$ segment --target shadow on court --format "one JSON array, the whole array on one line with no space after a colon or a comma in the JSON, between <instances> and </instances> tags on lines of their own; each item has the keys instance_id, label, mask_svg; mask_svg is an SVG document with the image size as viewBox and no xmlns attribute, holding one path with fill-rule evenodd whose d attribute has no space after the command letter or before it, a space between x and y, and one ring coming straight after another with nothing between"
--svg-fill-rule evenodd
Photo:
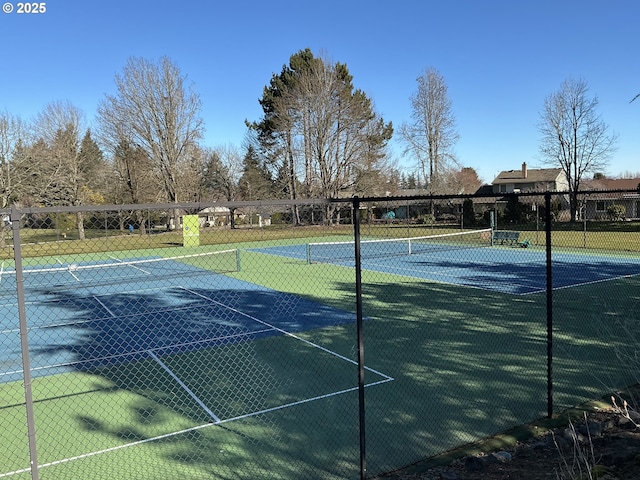
<instances>
[{"instance_id":1,"label":"shadow on court","mask_svg":"<svg viewBox=\"0 0 640 480\"><path fill-rule=\"evenodd\" d=\"M263 289L247 290L231 289L175 288L156 293L120 293L96 296L79 296L70 291L58 292L39 292L47 297L48 308L43 311L51 315L52 320L48 326L46 319L37 319L42 326L31 335L31 352L37 364L43 367L54 364L57 358L66 358L74 368L84 371L147 357L150 350L160 355L194 351L288 333L293 333L355 322L355 315L295 295Z\"/></svg>"},{"instance_id":2,"label":"shadow on court","mask_svg":"<svg viewBox=\"0 0 640 480\"><path fill-rule=\"evenodd\" d=\"M547 272L545 263L538 261L511 263L495 262L478 263L473 261L432 259L422 259L408 259L406 264L408 269L415 270L418 277L452 283L519 295L545 291L546 287ZM640 275L640 262L609 261L601 259L582 261L578 259L562 259L561 257L552 261L552 270L553 288L557 289L605 281L632 275Z\"/></svg>"},{"instance_id":3,"label":"shadow on court","mask_svg":"<svg viewBox=\"0 0 640 480\"><path fill-rule=\"evenodd\" d=\"M287 335L323 329L328 336L344 337L338 330L354 325L355 314L295 295L264 289L214 289L193 286L159 292L84 296L71 291L38 292L47 296L47 306L39 312L51 311L50 325L37 318L39 327L30 331L31 354L35 364L45 367L40 373L80 372L82 376L57 375L41 380L52 395L43 399L40 438L43 446L54 439L46 412L64 398L57 392L66 389L62 382L85 381L91 388L76 396L67 412L76 431L54 436L59 445L71 434L76 443L83 438L109 437L118 444L147 442L171 469L177 464L213 478L243 478L244 472L266 478L275 462L283 478L312 478L319 468L332 470L333 461L350 462L357 456L357 419L354 410L356 393L342 394L358 384L354 365L329 352ZM336 442L334 448L305 449L301 446L328 440ZM67 462L54 469L79 468L83 462ZM51 360L65 358L66 366L52 367ZM330 472L325 478L340 478L342 473ZM66 385L67 389L81 389L78 385ZM327 428L324 422L336 423Z\"/></svg>"},{"instance_id":4,"label":"shadow on court","mask_svg":"<svg viewBox=\"0 0 640 480\"><path fill-rule=\"evenodd\" d=\"M100 295L100 301L67 293L58 296L59 308L66 309L72 322L68 325L43 327L47 340L33 352L48 354L64 351L74 356L77 368L86 372L88 364L110 386L104 390L107 400L125 392L137 395L118 416L127 419L116 425L101 412L75 415L83 432L99 433L123 442L145 441L157 437L157 430L185 432L150 443L168 465L177 464L213 478L268 478L269 472L277 471L282 479L315 478L356 478L358 469L358 394L329 395L318 401L297 403L294 407L266 411L272 407L354 385L357 372L354 364L336 363L298 341L287 342L283 332L310 332L333 350L343 352L355 345L355 316L347 311L353 301L352 283L333 282L333 308L299 296L264 290L190 288L143 295ZM395 381L366 389L367 459L370 472L383 472L543 416L546 408L546 307L544 295L516 296L451 284L411 280L401 282L377 281L364 277L365 363L393 377ZM603 377L609 384L623 386L629 375L611 354L612 338L599 329L603 304L621 315L637 306L638 296L623 298L613 306L607 303L613 288L638 292L638 277L615 280L605 289L594 283L558 292L555 307L557 334L554 387L561 408L601 394ZM196 392L219 417L238 419L195 431L184 427L214 422L188 392L176 386L161 364L144 355L149 350L172 353L159 356L169 370ZM265 410L265 414L240 419L241 413ZM68 337L68 328L75 330L75 337ZM629 339L617 337L618 345Z\"/></svg>"}]
</instances>

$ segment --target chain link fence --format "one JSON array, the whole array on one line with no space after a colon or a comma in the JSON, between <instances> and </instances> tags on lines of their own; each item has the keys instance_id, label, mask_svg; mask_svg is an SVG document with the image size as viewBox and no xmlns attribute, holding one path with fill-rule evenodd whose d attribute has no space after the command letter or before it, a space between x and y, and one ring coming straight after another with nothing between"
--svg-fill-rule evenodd
<instances>
[{"instance_id":1,"label":"chain link fence","mask_svg":"<svg viewBox=\"0 0 640 480\"><path fill-rule=\"evenodd\" d=\"M638 382L640 231L637 192L588 192L579 196L575 221L567 222L571 202L565 194L533 193L502 196L402 197L303 202L253 202L48 208L14 208L2 211L0 297L3 312L0 336L1 479L229 479L370 478Z\"/></svg>"}]
</instances>

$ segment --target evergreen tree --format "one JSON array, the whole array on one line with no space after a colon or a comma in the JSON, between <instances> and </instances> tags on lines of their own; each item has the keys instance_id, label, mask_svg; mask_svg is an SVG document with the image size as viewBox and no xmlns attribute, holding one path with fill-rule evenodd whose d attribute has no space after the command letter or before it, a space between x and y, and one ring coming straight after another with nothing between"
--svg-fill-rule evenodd
<instances>
[{"instance_id":1,"label":"evergreen tree","mask_svg":"<svg viewBox=\"0 0 640 480\"><path fill-rule=\"evenodd\" d=\"M468 198L463 201L463 223L464 227L471 227L476 225L476 221L474 207L472 199Z\"/></svg>"},{"instance_id":2,"label":"evergreen tree","mask_svg":"<svg viewBox=\"0 0 640 480\"><path fill-rule=\"evenodd\" d=\"M243 161L243 172L238 183L238 190L241 197L245 200L262 200L274 197L273 179L271 173L263 161L262 161L253 147L249 147Z\"/></svg>"},{"instance_id":3,"label":"evergreen tree","mask_svg":"<svg viewBox=\"0 0 640 480\"><path fill-rule=\"evenodd\" d=\"M283 182L283 191L292 199L297 198L302 184L302 193L308 197L332 198L373 191L376 185L380 185L379 175L389 169L384 165L386 158L386 146L393 133L392 123L385 123L375 111L373 103L362 91L354 88L351 75L345 65L314 57L310 50L306 49L291 56L289 63L279 75L274 75L260 102L265 116L259 121L249 125L257 134L258 145ZM325 214L326 221L331 221L335 205L328 205ZM293 216L295 225L300 222L299 214L294 208Z\"/></svg>"},{"instance_id":4,"label":"evergreen tree","mask_svg":"<svg viewBox=\"0 0 640 480\"><path fill-rule=\"evenodd\" d=\"M514 195L510 195L507 202L505 209L504 216L505 221L515 224L521 223L525 219L526 205L520 203L518 196Z\"/></svg>"},{"instance_id":5,"label":"evergreen tree","mask_svg":"<svg viewBox=\"0 0 640 480\"><path fill-rule=\"evenodd\" d=\"M80 144L80 149L78 155L78 162L82 173L83 181L80 190L84 192L82 199L83 203L103 203L108 186L107 169L107 165L102 151L91 135L90 129L87 130Z\"/></svg>"},{"instance_id":6,"label":"evergreen tree","mask_svg":"<svg viewBox=\"0 0 640 480\"><path fill-rule=\"evenodd\" d=\"M236 189L230 170L229 166L225 165L218 152L214 151L209 154L205 167L203 182L203 186L207 197L213 200L231 200L234 198Z\"/></svg>"},{"instance_id":7,"label":"evergreen tree","mask_svg":"<svg viewBox=\"0 0 640 480\"><path fill-rule=\"evenodd\" d=\"M410 189L414 189L419 188L419 184L417 183L415 174L413 173L411 173L408 178L407 183L407 188Z\"/></svg>"}]
</instances>

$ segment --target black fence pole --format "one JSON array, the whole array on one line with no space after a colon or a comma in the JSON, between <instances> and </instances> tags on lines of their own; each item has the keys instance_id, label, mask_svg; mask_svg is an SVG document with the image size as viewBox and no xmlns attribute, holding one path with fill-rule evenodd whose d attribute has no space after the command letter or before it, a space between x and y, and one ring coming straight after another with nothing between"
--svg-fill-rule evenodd
<instances>
[{"instance_id":1,"label":"black fence pole","mask_svg":"<svg viewBox=\"0 0 640 480\"><path fill-rule=\"evenodd\" d=\"M552 297L553 289L552 266L552 250L551 227L552 220L551 213L551 192L545 193L545 223L546 245L546 306L547 328L547 417L551 418L553 414L553 377L552 373L553 361L553 304Z\"/></svg>"},{"instance_id":2,"label":"black fence pole","mask_svg":"<svg viewBox=\"0 0 640 480\"><path fill-rule=\"evenodd\" d=\"M359 403L359 422L360 444L360 479L364 480L366 475L366 446L365 423L365 383L363 321L362 296L361 265L360 240L360 201L356 196L353 201L354 219L354 243L356 295L356 310L357 332L358 356L358 381Z\"/></svg>"}]
</instances>

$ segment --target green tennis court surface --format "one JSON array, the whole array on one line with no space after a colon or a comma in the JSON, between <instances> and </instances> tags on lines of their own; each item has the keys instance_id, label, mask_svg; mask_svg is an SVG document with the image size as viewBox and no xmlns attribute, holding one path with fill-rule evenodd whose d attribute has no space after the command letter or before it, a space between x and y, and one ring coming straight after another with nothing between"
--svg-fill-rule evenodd
<instances>
[{"instance_id":1,"label":"green tennis court surface","mask_svg":"<svg viewBox=\"0 0 640 480\"><path fill-rule=\"evenodd\" d=\"M415 239L391 239L366 241L362 250L362 268L373 271L520 295L544 292L546 288L546 252L542 249L527 248L491 247L488 239L480 237L482 230L474 238L473 233L440 235ZM613 255L587 251L579 252L554 253L552 258L553 272L553 288L558 289L640 275L640 255ZM326 242L261 248L253 250L260 253L305 260L310 264L325 263L354 267L354 242Z\"/></svg>"},{"instance_id":2,"label":"green tennis court surface","mask_svg":"<svg viewBox=\"0 0 640 480\"><path fill-rule=\"evenodd\" d=\"M130 455L155 459L169 443L181 446L195 436L224 455L245 453L232 443L238 438L256 438L269 429L268 416L288 417L290 409L324 409L314 403L350 403L357 390L356 362L351 350L342 344L329 348L314 341L304 332L325 331L327 335L338 335L341 328L356 321L353 313L192 265L192 257L158 262L153 259L125 259L103 265L90 262L30 269L25 276L25 288L30 294L26 308L35 403L40 417L38 436L43 474L88 477L78 472L107 456ZM3 441L11 442L11 431L20 431L24 421L18 306L9 301L12 279L10 270L5 270L0 341L6 347L0 355L3 371L0 375L0 417L6 426ZM27 450L4 456L0 476L19 477L28 474ZM392 377L369 368L368 386L390 382Z\"/></svg>"},{"instance_id":3,"label":"green tennis court surface","mask_svg":"<svg viewBox=\"0 0 640 480\"><path fill-rule=\"evenodd\" d=\"M78 290L58 280L44 288L30 284L39 294L30 305L32 355L35 410L42 478L151 479L159 470L169 478L323 478L334 479L357 478L358 432L356 346L352 268L330 263L307 264L305 258L274 256L271 250L241 251L242 269L218 275L194 265L169 268L160 279L134 282L122 290L115 281L94 279ZM363 272L366 354L367 456L371 471L381 472L544 415L546 383L545 300L543 295L518 295L370 269ZM577 398L593 398L602 387L601 378L625 385L606 342L591 341L602 332L602 312L579 299L594 298L600 288L595 282L556 291L556 327L567 334L557 339L555 393L558 405L575 405ZM0 385L2 444L22 446L3 458L0 476L28 479L28 450L24 440L24 394L21 383L6 377ZM638 287L638 276L610 278L613 285ZM633 299L620 299L607 315L631 310ZM1 360L15 365L8 370L19 370L19 361L6 356ZM80 278L83 272L79 264L69 272ZM16 309L3 296L5 309ZM617 348L626 339L616 338Z\"/></svg>"}]
</instances>

